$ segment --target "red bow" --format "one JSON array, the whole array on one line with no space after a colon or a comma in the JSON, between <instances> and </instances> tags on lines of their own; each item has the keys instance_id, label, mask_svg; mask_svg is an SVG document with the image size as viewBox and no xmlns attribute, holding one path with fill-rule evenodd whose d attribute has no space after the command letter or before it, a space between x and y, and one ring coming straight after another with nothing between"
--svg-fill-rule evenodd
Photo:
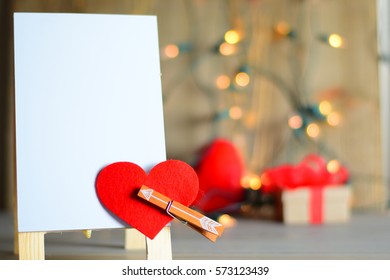
<instances>
[{"instance_id":1,"label":"red bow","mask_svg":"<svg viewBox=\"0 0 390 280\"><path fill-rule=\"evenodd\" d=\"M327 161L322 157L314 154L310 154L304 158L301 162L296 165L285 164L272 168L266 169L261 176L262 187L262 191L266 193L270 193L285 189L292 189L303 186L312 187L318 187L328 185L344 184L348 181L349 173L345 167L341 165L337 166L336 170L328 171L327 165Z\"/></svg>"}]
</instances>

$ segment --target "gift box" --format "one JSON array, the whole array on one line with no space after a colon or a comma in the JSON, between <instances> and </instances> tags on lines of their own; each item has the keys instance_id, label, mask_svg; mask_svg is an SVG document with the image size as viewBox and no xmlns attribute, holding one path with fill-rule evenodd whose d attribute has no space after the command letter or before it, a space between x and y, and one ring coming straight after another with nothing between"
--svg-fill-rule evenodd
<instances>
[{"instance_id":1,"label":"gift box","mask_svg":"<svg viewBox=\"0 0 390 280\"><path fill-rule=\"evenodd\" d=\"M324 186L316 186L300 187L290 190L283 190L281 195L283 219L284 223L289 224L321 224L344 223L350 219L351 191L349 187L345 185L326 185Z\"/></svg>"},{"instance_id":2,"label":"gift box","mask_svg":"<svg viewBox=\"0 0 390 280\"><path fill-rule=\"evenodd\" d=\"M350 216L350 209L351 191L348 186L349 176L348 169L337 160L327 161L324 157L314 154L308 154L302 161L295 165L286 163L272 168L266 168L261 176L262 187L261 192L268 194L272 194L278 198L279 203L275 205L281 214L283 221L288 224L315 224L340 223L348 221Z\"/></svg>"}]
</instances>

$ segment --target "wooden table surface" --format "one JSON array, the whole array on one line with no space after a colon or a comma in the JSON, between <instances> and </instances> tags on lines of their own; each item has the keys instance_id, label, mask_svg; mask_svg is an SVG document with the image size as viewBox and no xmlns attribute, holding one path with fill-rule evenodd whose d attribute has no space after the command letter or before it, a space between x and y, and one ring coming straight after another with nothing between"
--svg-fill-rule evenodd
<instances>
[{"instance_id":1,"label":"wooden table surface","mask_svg":"<svg viewBox=\"0 0 390 280\"><path fill-rule=\"evenodd\" d=\"M270 221L239 219L234 227L226 229L222 236L214 243L209 241L196 232L178 222L172 222L172 243L173 259L216 259L220 260L227 259L330 259L390 259L390 213L377 214L359 214L355 213L347 224L319 226L309 225L292 226ZM123 248L124 230L105 230L103 231L93 231L91 239L86 239L82 232L73 232L51 233L45 235L46 259L89 259L93 260L106 259L145 259L145 251L128 251ZM13 220L12 215L5 213L0 213L0 259L18 259L13 253Z\"/></svg>"}]
</instances>

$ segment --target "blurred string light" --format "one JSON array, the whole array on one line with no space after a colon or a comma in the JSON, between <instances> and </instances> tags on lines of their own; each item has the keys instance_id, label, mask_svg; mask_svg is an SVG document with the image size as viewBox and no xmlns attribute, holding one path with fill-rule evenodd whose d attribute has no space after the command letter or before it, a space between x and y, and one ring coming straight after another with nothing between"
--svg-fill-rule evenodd
<instances>
[{"instance_id":1,"label":"blurred string light","mask_svg":"<svg viewBox=\"0 0 390 280\"><path fill-rule=\"evenodd\" d=\"M318 124L316 123L310 123L306 128L306 134L311 138L318 138L318 137L320 134L320 128Z\"/></svg>"},{"instance_id":2,"label":"blurred string light","mask_svg":"<svg viewBox=\"0 0 390 280\"><path fill-rule=\"evenodd\" d=\"M235 45L230 44L226 42L222 42L224 43L220 44L219 49L220 54L221 54L225 56L229 56L235 54L237 51L237 46Z\"/></svg>"},{"instance_id":3,"label":"blurred string light","mask_svg":"<svg viewBox=\"0 0 390 280\"><path fill-rule=\"evenodd\" d=\"M225 56L229 56L233 55L237 53L238 49L237 43L241 42L241 37L238 31L234 30L228 30L224 35L224 39L219 42L215 47L221 55Z\"/></svg>"},{"instance_id":4,"label":"blurred string light","mask_svg":"<svg viewBox=\"0 0 390 280\"><path fill-rule=\"evenodd\" d=\"M336 34L331 34L328 39L328 42L331 47L336 48L340 48L344 46L344 40L340 35Z\"/></svg>"},{"instance_id":5,"label":"blurred string light","mask_svg":"<svg viewBox=\"0 0 390 280\"><path fill-rule=\"evenodd\" d=\"M238 106L232 106L232 107L225 109L219 112L215 115L215 120L224 120L228 119L235 120L239 120L242 118L243 114L242 108Z\"/></svg>"},{"instance_id":6,"label":"blurred string light","mask_svg":"<svg viewBox=\"0 0 390 280\"><path fill-rule=\"evenodd\" d=\"M289 117L288 122L288 126L295 131L297 135L302 135L303 131L308 137L315 139L320 136L321 129L319 124L324 122L333 127L339 125L341 121L341 117L339 113L333 111L333 106L329 101L325 100L316 105L313 105L299 108L297 113Z\"/></svg>"},{"instance_id":7,"label":"blurred string light","mask_svg":"<svg viewBox=\"0 0 390 280\"><path fill-rule=\"evenodd\" d=\"M250 68L245 65L244 65L240 67L232 78L224 74L218 76L215 80L215 84L216 88L220 90L224 90L228 89L233 90L233 91L238 89L247 87L249 84L251 79L249 73L249 69Z\"/></svg>"},{"instance_id":8,"label":"blurred string light","mask_svg":"<svg viewBox=\"0 0 390 280\"><path fill-rule=\"evenodd\" d=\"M241 179L240 183L243 188L247 189L258 190L260 189L262 185L261 181L260 176L259 176L255 174L245 174Z\"/></svg>"},{"instance_id":9,"label":"blurred string light","mask_svg":"<svg viewBox=\"0 0 390 280\"><path fill-rule=\"evenodd\" d=\"M275 37L278 38L282 38L286 37L292 39L296 38L296 33L286 21L280 21L275 25L273 29Z\"/></svg>"},{"instance_id":10,"label":"blurred string light","mask_svg":"<svg viewBox=\"0 0 390 280\"><path fill-rule=\"evenodd\" d=\"M225 41L230 44L236 44L240 41L241 37L237 31L235 30L230 30L226 32L224 36Z\"/></svg>"},{"instance_id":11,"label":"blurred string light","mask_svg":"<svg viewBox=\"0 0 390 280\"><path fill-rule=\"evenodd\" d=\"M320 41L325 43L334 48L343 48L346 46L345 39L340 35L336 33L332 33L330 34L325 35L323 34L318 36L318 37Z\"/></svg>"},{"instance_id":12,"label":"blurred string light","mask_svg":"<svg viewBox=\"0 0 390 280\"><path fill-rule=\"evenodd\" d=\"M165 46L164 50L164 54L166 58L174 58L178 56L180 51L178 46L174 44L170 44L166 46Z\"/></svg>"},{"instance_id":13,"label":"blurred string light","mask_svg":"<svg viewBox=\"0 0 390 280\"><path fill-rule=\"evenodd\" d=\"M246 65L242 65L238 70L234 78L235 84L239 86L240 87L245 87L249 85L250 81L249 71L249 67Z\"/></svg>"},{"instance_id":14,"label":"blurred string light","mask_svg":"<svg viewBox=\"0 0 390 280\"><path fill-rule=\"evenodd\" d=\"M341 117L339 113L335 112L331 112L328 116L327 114L327 119L326 117L327 122L329 125L335 127L333 126L337 126L339 125L341 121Z\"/></svg>"},{"instance_id":15,"label":"blurred string light","mask_svg":"<svg viewBox=\"0 0 390 280\"><path fill-rule=\"evenodd\" d=\"M339 113L333 111L332 104L328 101L325 100L325 101L320 102L319 107L319 111L326 117L326 121L328 124L329 125L334 127L339 125L341 120L341 117Z\"/></svg>"},{"instance_id":16,"label":"blurred string light","mask_svg":"<svg viewBox=\"0 0 390 280\"><path fill-rule=\"evenodd\" d=\"M192 50L192 44L190 43L181 43L179 44L169 44L164 47L163 50L162 54L163 58L172 59L173 59L179 56L180 53L184 53L189 52Z\"/></svg>"},{"instance_id":17,"label":"blurred string light","mask_svg":"<svg viewBox=\"0 0 390 280\"><path fill-rule=\"evenodd\" d=\"M332 106L330 102L325 100L325 101L320 102L319 106L319 110L321 114L325 116L331 113L332 109Z\"/></svg>"},{"instance_id":18,"label":"blurred string light","mask_svg":"<svg viewBox=\"0 0 390 280\"><path fill-rule=\"evenodd\" d=\"M297 108L297 112L288 119L288 126L298 135L303 135L315 139L319 137L321 133L320 123L325 123L331 126L335 126L339 125L341 118L340 114L333 111L333 106L329 101L325 100L315 105L306 105L301 108ZM214 83L216 89L221 90L228 90L232 92L237 92L245 88L252 83L250 69L244 64L232 75L223 74L216 77ZM237 30L232 29L225 32L223 37L214 46L213 51L217 54L224 56L231 56L237 54L241 47L240 43L243 39L241 35ZM233 105L216 113L215 120L242 120L247 127L254 128L256 125L256 113L247 112L245 108ZM285 38L292 39L298 38L297 33L287 21L281 21L275 24L272 31L275 38L281 39ZM191 43L181 43L179 44L170 44L163 48L163 55L165 58L172 59L176 58L183 53L192 51L192 47ZM345 39L337 33L322 35L316 37L322 42L334 48L341 48L345 47ZM243 186L252 189L259 189L261 186L261 181L259 177L251 176ZM290 94L288 86L284 87L279 78L271 73L270 77L278 84ZM298 101L295 105L301 104Z\"/></svg>"},{"instance_id":19,"label":"blurred string light","mask_svg":"<svg viewBox=\"0 0 390 280\"><path fill-rule=\"evenodd\" d=\"M241 119L241 118L243 114L242 109L238 106L232 106L229 110L229 117L233 120L237 120Z\"/></svg>"},{"instance_id":20,"label":"blurred string light","mask_svg":"<svg viewBox=\"0 0 390 280\"><path fill-rule=\"evenodd\" d=\"M227 214L222 214L224 215L219 216L217 220L220 224L221 224L226 228L230 228L235 226L237 222L237 220L233 217Z\"/></svg>"},{"instance_id":21,"label":"blurred string light","mask_svg":"<svg viewBox=\"0 0 390 280\"><path fill-rule=\"evenodd\" d=\"M229 88L231 83L230 77L226 75L219 75L216 79L215 83L217 88L221 90L224 90Z\"/></svg>"},{"instance_id":22,"label":"blurred string light","mask_svg":"<svg viewBox=\"0 0 390 280\"><path fill-rule=\"evenodd\" d=\"M326 167L328 172L333 174L338 172L340 169L341 165L339 161L337 160L330 160L327 164L327 166Z\"/></svg>"},{"instance_id":23,"label":"blurred string light","mask_svg":"<svg viewBox=\"0 0 390 280\"><path fill-rule=\"evenodd\" d=\"M290 117L288 121L288 124L291 129L300 129L303 125L303 121L301 116L299 115L294 115Z\"/></svg>"},{"instance_id":24,"label":"blurred string light","mask_svg":"<svg viewBox=\"0 0 390 280\"><path fill-rule=\"evenodd\" d=\"M250 76L245 72L240 72L236 74L235 78L235 82L238 86L242 87L246 87L250 82Z\"/></svg>"}]
</instances>

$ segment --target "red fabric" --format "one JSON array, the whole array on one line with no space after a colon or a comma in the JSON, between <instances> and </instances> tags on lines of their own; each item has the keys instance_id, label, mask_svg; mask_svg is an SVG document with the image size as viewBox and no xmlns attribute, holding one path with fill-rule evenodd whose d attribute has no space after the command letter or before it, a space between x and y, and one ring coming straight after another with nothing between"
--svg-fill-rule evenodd
<instances>
[{"instance_id":1,"label":"red fabric","mask_svg":"<svg viewBox=\"0 0 390 280\"><path fill-rule=\"evenodd\" d=\"M199 187L197 175L191 166L181 161L175 160L169 160L160 163L151 169L148 175L140 166L130 162L117 162L109 165L100 171L97 177L96 184L96 192L101 202L110 212L118 217L127 224L137 229L152 240L160 231L165 226L172 220L172 217L137 196L138 191L143 184L187 206L191 205L196 197Z\"/></svg>"},{"instance_id":2,"label":"red fabric","mask_svg":"<svg viewBox=\"0 0 390 280\"><path fill-rule=\"evenodd\" d=\"M244 197L244 191L240 184L241 179L244 173L245 169L244 163L242 158L236 147L230 142L224 139L215 139L204 151L202 154L199 162L195 169L198 175L199 181L199 193L194 204L198 208L204 212L212 212L230 205L234 203L242 201Z\"/></svg>"}]
</instances>

